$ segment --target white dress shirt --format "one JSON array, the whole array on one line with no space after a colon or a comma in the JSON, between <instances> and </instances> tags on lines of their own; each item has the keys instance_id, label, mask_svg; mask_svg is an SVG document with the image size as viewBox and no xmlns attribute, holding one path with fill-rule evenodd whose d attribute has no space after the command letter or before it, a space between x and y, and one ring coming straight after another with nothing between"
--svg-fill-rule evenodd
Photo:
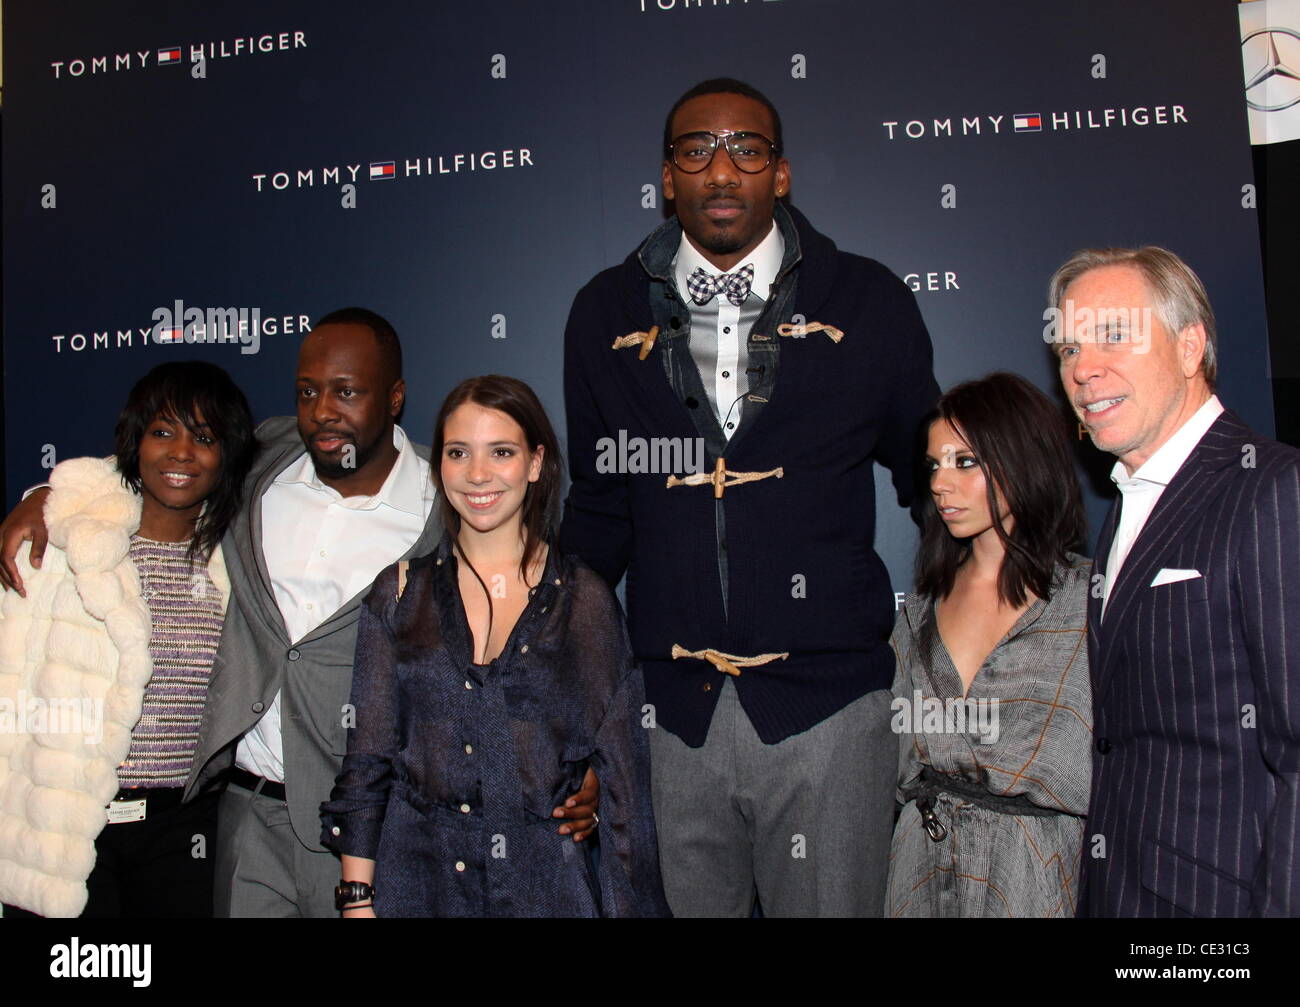
<instances>
[{"instance_id":1,"label":"white dress shirt","mask_svg":"<svg viewBox=\"0 0 1300 1007\"><path fill-rule=\"evenodd\" d=\"M733 431L726 426L722 412L742 394L738 369L741 344L748 340L749 332L741 330L741 306L733 305L721 291L716 297L718 312L716 327L717 353L715 370L712 378L715 394L712 400L720 406L718 420L723 426L723 434L729 439ZM785 247L778 226L773 222L766 236L746 259L727 272L732 273L748 264L754 267L751 292L761 300L767 301L784 257ZM719 270L694 248L683 232L674 262L674 276L679 294L689 309L694 307L686 281L698 267L712 276L719 275ZM701 375L706 382L709 375Z\"/></svg>"},{"instance_id":2,"label":"white dress shirt","mask_svg":"<svg viewBox=\"0 0 1300 1007\"><path fill-rule=\"evenodd\" d=\"M1103 619L1111 590L1127 558L1164 490L1224 409L1216 394L1211 396L1131 477L1122 462L1117 461L1109 475L1122 494L1121 514L1108 557L1103 587Z\"/></svg>"},{"instance_id":3,"label":"white dress shirt","mask_svg":"<svg viewBox=\"0 0 1300 1007\"><path fill-rule=\"evenodd\" d=\"M428 462L419 457L400 427L394 427L393 440L399 454L384 484L376 495L344 497L318 479L310 453L306 453L277 477L262 497L262 547L275 598L291 642L298 642L371 584L378 573L405 554L421 535L436 499ZM284 782L280 692L256 725L238 742L236 765L275 782Z\"/></svg>"}]
</instances>

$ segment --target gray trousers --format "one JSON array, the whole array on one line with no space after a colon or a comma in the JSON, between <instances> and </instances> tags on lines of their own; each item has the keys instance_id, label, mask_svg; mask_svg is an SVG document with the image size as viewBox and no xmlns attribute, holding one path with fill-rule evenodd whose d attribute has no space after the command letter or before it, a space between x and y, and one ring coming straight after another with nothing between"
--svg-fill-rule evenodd
<instances>
[{"instance_id":1,"label":"gray trousers","mask_svg":"<svg viewBox=\"0 0 1300 1007\"><path fill-rule=\"evenodd\" d=\"M228 784L219 803L213 910L216 917L337 918L338 913L334 906L334 889L340 878L340 860L331 852L309 850L298 838L291 827L287 803Z\"/></svg>"},{"instance_id":2,"label":"gray trousers","mask_svg":"<svg viewBox=\"0 0 1300 1007\"><path fill-rule=\"evenodd\" d=\"M693 749L662 727L650 730L653 796L664 890L675 917L749 917L757 900L765 917L849 917L882 915L895 801L899 742L890 728L890 692L887 688L867 694L809 730L769 746L755 732L730 680L723 685L704 746Z\"/></svg>"}]
</instances>

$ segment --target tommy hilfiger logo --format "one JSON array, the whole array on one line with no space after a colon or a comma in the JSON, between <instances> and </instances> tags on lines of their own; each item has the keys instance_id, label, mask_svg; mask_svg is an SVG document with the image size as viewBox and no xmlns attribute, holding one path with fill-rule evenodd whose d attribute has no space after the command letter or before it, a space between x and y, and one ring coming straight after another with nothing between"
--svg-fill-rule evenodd
<instances>
[{"instance_id":1,"label":"tommy hilfiger logo","mask_svg":"<svg viewBox=\"0 0 1300 1007\"><path fill-rule=\"evenodd\" d=\"M510 149L452 153L398 160L381 160L257 173L251 176L257 192L272 190L280 191L290 188L307 188L343 185L365 180L376 181L455 174L463 172L484 172L534 166L532 151L528 148L519 147Z\"/></svg>"},{"instance_id":2,"label":"tommy hilfiger logo","mask_svg":"<svg viewBox=\"0 0 1300 1007\"><path fill-rule=\"evenodd\" d=\"M53 61L49 64L56 79L73 78L158 66L163 67L204 60L216 60L257 53L269 53L308 47L304 31L296 30L241 37L236 39L188 44L172 44L106 55Z\"/></svg>"},{"instance_id":3,"label":"tommy hilfiger logo","mask_svg":"<svg viewBox=\"0 0 1300 1007\"><path fill-rule=\"evenodd\" d=\"M1074 130L1175 125L1188 123L1186 108L1183 104L1160 105L1039 112L1020 112L1010 115L947 116L940 118L882 121L887 140L961 137Z\"/></svg>"}]
</instances>

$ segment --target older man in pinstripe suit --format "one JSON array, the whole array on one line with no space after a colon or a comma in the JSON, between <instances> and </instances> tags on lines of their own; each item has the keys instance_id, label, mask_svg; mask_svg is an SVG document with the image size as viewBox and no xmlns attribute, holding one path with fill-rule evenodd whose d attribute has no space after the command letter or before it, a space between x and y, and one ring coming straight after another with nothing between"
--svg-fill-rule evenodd
<instances>
[{"instance_id":1,"label":"older man in pinstripe suit","mask_svg":"<svg viewBox=\"0 0 1300 1007\"><path fill-rule=\"evenodd\" d=\"M1185 263L1163 248L1146 247L1079 251L1056 272L1050 286L1062 385L1096 446L1119 458L1111 474L1120 491L1098 541L1089 614L1089 642L1094 701L1093 781L1080 898L1081 916L1190 916L1300 915L1300 587L1295 584L1300 553L1300 452L1255 434L1215 396L1216 340L1213 315L1202 283Z\"/></svg>"}]
</instances>

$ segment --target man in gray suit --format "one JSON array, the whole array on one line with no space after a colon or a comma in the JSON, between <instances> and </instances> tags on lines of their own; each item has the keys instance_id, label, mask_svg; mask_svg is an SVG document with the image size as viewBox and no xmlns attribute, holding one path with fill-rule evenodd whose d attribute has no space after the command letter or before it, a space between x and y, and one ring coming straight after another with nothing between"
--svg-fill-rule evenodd
<instances>
[{"instance_id":1,"label":"man in gray suit","mask_svg":"<svg viewBox=\"0 0 1300 1007\"><path fill-rule=\"evenodd\" d=\"M426 447L411 443L396 422L404 402L400 342L388 321L364 308L345 308L322 318L301 345L297 370L297 416L268 419L258 430L263 451L245 487L245 503L222 545L233 593L216 659L186 797L220 781L230 781L221 801L216 849L215 907L218 916L334 916L340 862L319 844L321 802L327 799L346 751L352 671L359 605L376 574L395 561L432 550L440 537ZM22 538L33 537L33 565L45 550L39 492L19 507L0 531L0 577L21 588L6 572ZM591 829L596 777L589 773L583 789L554 814L567 820L558 831L583 839Z\"/></svg>"},{"instance_id":2,"label":"man in gray suit","mask_svg":"<svg viewBox=\"0 0 1300 1007\"><path fill-rule=\"evenodd\" d=\"M1121 491L1098 540L1089 608L1089 650L1094 706L1093 780L1079 904L1081 916L1300 916L1300 593L1295 582L1300 543L1300 452L1254 433L1214 395L1217 367L1214 319L1204 287L1186 263L1161 247L1079 251L1053 275L1049 296L1056 315L1052 333L1065 392L1096 446L1118 458L1111 476Z\"/></svg>"}]
</instances>

